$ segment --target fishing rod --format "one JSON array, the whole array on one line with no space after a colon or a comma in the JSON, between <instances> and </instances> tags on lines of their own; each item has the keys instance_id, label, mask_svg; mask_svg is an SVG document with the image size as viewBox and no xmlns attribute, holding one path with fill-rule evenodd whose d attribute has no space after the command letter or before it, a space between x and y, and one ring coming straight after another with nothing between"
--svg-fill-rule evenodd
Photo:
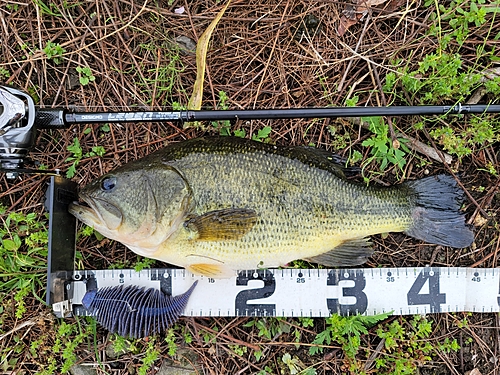
<instances>
[{"instance_id":1,"label":"fishing rod","mask_svg":"<svg viewBox=\"0 0 500 375\"><path fill-rule=\"evenodd\" d=\"M78 124L121 123L144 122L178 122L238 120L313 118L361 117L379 116L396 116L462 114L500 113L500 105L489 105L483 104L471 105L415 106L363 107L288 108L278 109L224 110L194 110L160 111L91 112L73 112L64 108L43 108L35 107L32 96L13 87L0 85L0 172L7 172L7 177L11 179L16 177L19 172L40 173L45 172L25 169L23 167L29 151L35 144L37 129L62 129Z\"/></svg>"}]
</instances>

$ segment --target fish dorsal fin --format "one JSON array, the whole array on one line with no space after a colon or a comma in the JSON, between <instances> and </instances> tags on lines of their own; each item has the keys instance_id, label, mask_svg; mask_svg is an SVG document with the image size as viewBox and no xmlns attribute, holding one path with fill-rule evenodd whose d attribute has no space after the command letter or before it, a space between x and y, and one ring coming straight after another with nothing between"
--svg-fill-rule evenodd
<instances>
[{"instance_id":1,"label":"fish dorsal fin","mask_svg":"<svg viewBox=\"0 0 500 375\"><path fill-rule=\"evenodd\" d=\"M257 221L257 215L254 210L241 208L227 208L229 209L216 210L191 218L185 222L185 226L191 230L197 233L197 240L204 241L236 240L240 239L253 228Z\"/></svg>"},{"instance_id":2,"label":"fish dorsal fin","mask_svg":"<svg viewBox=\"0 0 500 375\"><path fill-rule=\"evenodd\" d=\"M361 239L347 240L337 247L325 253L305 259L307 261L324 265L328 267L350 266L354 266L362 264L366 262L368 257L372 256L373 250L369 238L359 238Z\"/></svg>"}]
</instances>

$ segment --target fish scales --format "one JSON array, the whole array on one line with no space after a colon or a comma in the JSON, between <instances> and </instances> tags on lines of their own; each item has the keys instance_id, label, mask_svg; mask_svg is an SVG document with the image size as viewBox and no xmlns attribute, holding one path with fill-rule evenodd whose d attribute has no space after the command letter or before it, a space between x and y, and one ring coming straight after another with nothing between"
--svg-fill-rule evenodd
<instances>
[{"instance_id":1,"label":"fish scales","mask_svg":"<svg viewBox=\"0 0 500 375\"><path fill-rule=\"evenodd\" d=\"M188 268L192 271L216 277L228 277L238 269L250 269L282 266L295 259L307 259L329 265L353 265L364 261L371 251L367 237L376 233L411 231L416 238L423 238L427 229L421 222L427 211L425 207L419 211L419 189L441 187L453 202L460 196L452 181L446 178L389 187L368 186L350 182L345 179L343 168L335 157L323 151L305 147L280 147L234 138L201 138L172 145L136 162L130 163L103 177L82 190L82 197L96 211L102 210L121 211L110 215L112 223L119 215L125 228L127 215L134 216L130 223L141 223L140 231L150 234L134 244L136 233L127 238L104 228L105 235L113 236L139 254ZM141 186L152 199L139 198L130 189L114 202L106 192L98 191L98 187L111 178L119 192L120 179L125 179L130 187ZM470 242L471 232L464 224L463 216L457 212L458 203L445 203L444 212L454 211L451 216ZM127 200L144 199L144 210L156 212L139 219L137 212L127 212ZM169 233L160 241L155 241L159 230ZM113 208L107 208L100 203L105 197ZM438 227L439 236L446 236L440 228L441 222ZM85 215L75 212L75 216L86 219ZM159 172L169 177L159 178ZM77 205L84 213L86 208Z\"/></svg>"},{"instance_id":2,"label":"fish scales","mask_svg":"<svg viewBox=\"0 0 500 375\"><path fill-rule=\"evenodd\" d=\"M171 163L182 172L190 183L198 214L216 209L238 207L242 204L260 213L258 222L251 232L257 241L244 241L257 248L262 247L260 241L274 233L281 233L281 238L276 238L278 245L290 245L300 238L315 236L319 233L341 236L345 233L349 236L365 236L380 229L373 225L374 217L386 231L388 222L392 229L398 221L402 221L400 225L404 229L408 224L408 216L399 215L398 209L409 206L407 199L401 199L399 204L387 205L387 201L381 201L374 190L356 185L348 185L337 177L322 170L276 155L269 156L263 152L245 154L229 152L223 155L213 155L206 153L193 153ZM332 190L337 193L331 195Z\"/></svg>"}]
</instances>

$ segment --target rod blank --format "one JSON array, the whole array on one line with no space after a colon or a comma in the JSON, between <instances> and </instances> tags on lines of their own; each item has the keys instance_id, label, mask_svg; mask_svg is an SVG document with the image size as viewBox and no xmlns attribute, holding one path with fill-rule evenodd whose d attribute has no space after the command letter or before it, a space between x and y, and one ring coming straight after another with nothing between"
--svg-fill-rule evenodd
<instances>
[{"instance_id":1,"label":"rod blank","mask_svg":"<svg viewBox=\"0 0 500 375\"><path fill-rule=\"evenodd\" d=\"M64 109L37 109L37 119L40 119L39 127L44 128L63 127L75 124L110 123L157 122L179 122L237 120L278 119L309 118L367 117L374 116L398 116L460 114L500 113L500 105L463 105L459 104L454 106L400 106L378 107L335 107L313 108L269 109L241 110L199 110L161 111L113 112L69 112Z\"/></svg>"}]
</instances>

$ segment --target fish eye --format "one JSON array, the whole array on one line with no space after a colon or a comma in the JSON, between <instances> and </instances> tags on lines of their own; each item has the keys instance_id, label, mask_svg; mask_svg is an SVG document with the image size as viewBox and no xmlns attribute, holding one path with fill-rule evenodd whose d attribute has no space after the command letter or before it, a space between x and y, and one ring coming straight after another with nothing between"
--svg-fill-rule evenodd
<instances>
[{"instance_id":1,"label":"fish eye","mask_svg":"<svg viewBox=\"0 0 500 375\"><path fill-rule=\"evenodd\" d=\"M116 178L114 177L107 177L103 179L101 183L101 189L104 191L110 191L114 189L116 185Z\"/></svg>"}]
</instances>

